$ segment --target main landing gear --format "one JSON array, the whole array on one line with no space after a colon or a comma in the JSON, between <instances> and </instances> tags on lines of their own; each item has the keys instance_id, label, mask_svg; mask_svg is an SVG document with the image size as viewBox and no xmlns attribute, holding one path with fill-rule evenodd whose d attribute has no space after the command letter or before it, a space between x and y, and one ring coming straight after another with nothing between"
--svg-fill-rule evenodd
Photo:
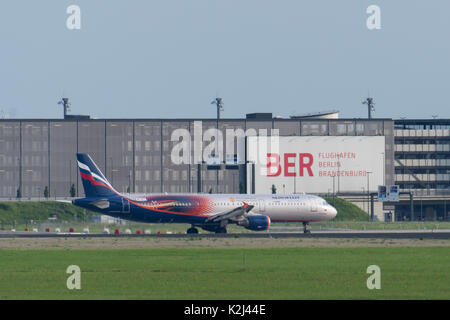
<instances>
[{"instance_id":1,"label":"main landing gear","mask_svg":"<svg viewBox=\"0 0 450 320\"><path fill-rule=\"evenodd\" d=\"M187 234L198 234L198 229L197 229L193 226L187 230Z\"/></svg>"},{"instance_id":2,"label":"main landing gear","mask_svg":"<svg viewBox=\"0 0 450 320\"><path fill-rule=\"evenodd\" d=\"M307 234L312 232L309 230L309 222L303 222L304 229L304 233Z\"/></svg>"},{"instance_id":3,"label":"main landing gear","mask_svg":"<svg viewBox=\"0 0 450 320\"><path fill-rule=\"evenodd\" d=\"M205 230L212 232L214 232L217 234L226 234L227 232L226 227L222 227L213 225L214 226L208 225L201 225L200 227ZM188 229L187 230L186 234L198 234L199 232L197 228L193 225Z\"/></svg>"},{"instance_id":4,"label":"main landing gear","mask_svg":"<svg viewBox=\"0 0 450 320\"><path fill-rule=\"evenodd\" d=\"M226 228L224 227L218 227L220 228L216 229L215 233L218 234L226 234L227 232Z\"/></svg>"}]
</instances>

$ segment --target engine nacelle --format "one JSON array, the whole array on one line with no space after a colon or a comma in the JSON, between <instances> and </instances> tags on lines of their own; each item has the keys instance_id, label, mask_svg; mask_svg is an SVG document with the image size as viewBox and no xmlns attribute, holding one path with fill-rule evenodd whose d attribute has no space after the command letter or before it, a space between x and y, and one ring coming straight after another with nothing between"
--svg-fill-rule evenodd
<instances>
[{"instance_id":1,"label":"engine nacelle","mask_svg":"<svg viewBox=\"0 0 450 320\"><path fill-rule=\"evenodd\" d=\"M243 226L247 229L255 231L261 231L268 230L271 222L270 218L268 216L260 215L256 215L254 216L247 216L246 218L248 222Z\"/></svg>"}]
</instances>

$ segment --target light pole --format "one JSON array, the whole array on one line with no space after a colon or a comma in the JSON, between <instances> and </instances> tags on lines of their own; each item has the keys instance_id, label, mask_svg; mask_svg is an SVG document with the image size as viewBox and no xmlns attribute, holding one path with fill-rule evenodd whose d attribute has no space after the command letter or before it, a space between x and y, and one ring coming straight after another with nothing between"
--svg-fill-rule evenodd
<instances>
[{"instance_id":1,"label":"light pole","mask_svg":"<svg viewBox=\"0 0 450 320\"><path fill-rule=\"evenodd\" d=\"M364 186L363 188L362 186L362 198L364 198L365 190ZM365 210L365 201L363 201L363 210Z\"/></svg>"},{"instance_id":2,"label":"light pole","mask_svg":"<svg viewBox=\"0 0 450 320\"><path fill-rule=\"evenodd\" d=\"M16 193L16 196L19 198L21 198L23 193L22 188L22 168L21 157L18 157L17 159L19 167L19 192Z\"/></svg>"},{"instance_id":3,"label":"light pole","mask_svg":"<svg viewBox=\"0 0 450 320\"><path fill-rule=\"evenodd\" d=\"M70 159L69 161L69 198L71 195L72 184L71 175L71 167L72 163L71 165L72 161ZM56 192L55 190L55 194L56 196Z\"/></svg>"},{"instance_id":4,"label":"light pole","mask_svg":"<svg viewBox=\"0 0 450 320\"><path fill-rule=\"evenodd\" d=\"M337 188L339 194L340 192L340 164L341 166L340 159L340 154L338 154L338 161L337 165L338 169L338 184Z\"/></svg>"},{"instance_id":5,"label":"light pole","mask_svg":"<svg viewBox=\"0 0 450 320\"><path fill-rule=\"evenodd\" d=\"M369 175L373 172L367 171L366 170L367 180L367 189L368 203L367 201L368 205L368 211L369 221L371 221L370 210L370 180Z\"/></svg>"},{"instance_id":6,"label":"light pole","mask_svg":"<svg viewBox=\"0 0 450 320\"><path fill-rule=\"evenodd\" d=\"M210 103L216 105L217 112L216 127L216 133L218 136L219 124L220 116L220 112L223 111L223 104L224 104L222 99L223 98L217 97ZM219 193L219 171L217 171L216 174L216 193ZM218 145L218 139L214 139L216 140L215 152L215 156L218 154L220 160L221 156L219 154ZM222 167L220 163L219 167L222 171Z\"/></svg>"},{"instance_id":7,"label":"light pole","mask_svg":"<svg viewBox=\"0 0 450 320\"><path fill-rule=\"evenodd\" d=\"M127 190L128 195L130 192L131 194L131 171L130 169L128 176L128 181L129 179L128 183L129 182Z\"/></svg>"},{"instance_id":8,"label":"light pole","mask_svg":"<svg viewBox=\"0 0 450 320\"><path fill-rule=\"evenodd\" d=\"M335 204L335 177L333 174L332 178L333 182L333 207Z\"/></svg>"}]
</instances>

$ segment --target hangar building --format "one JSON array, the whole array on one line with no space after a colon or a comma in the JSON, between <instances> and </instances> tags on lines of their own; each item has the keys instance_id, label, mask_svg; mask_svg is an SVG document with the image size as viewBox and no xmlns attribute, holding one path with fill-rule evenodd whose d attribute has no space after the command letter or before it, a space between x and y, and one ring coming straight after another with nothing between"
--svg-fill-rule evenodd
<instances>
[{"instance_id":1,"label":"hangar building","mask_svg":"<svg viewBox=\"0 0 450 320\"><path fill-rule=\"evenodd\" d=\"M111 183L119 192L154 193L210 192L215 193L272 192L267 186L275 185L278 193L311 192L300 175L299 155L317 153L314 164L331 168L311 172L314 178L319 178L319 172L328 172L315 181L314 193L327 194L333 193L350 199L369 212L368 193L376 193L379 184L400 186L401 198L399 203L376 204L376 218L383 220L383 212L392 211L395 219L409 219L448 220L450 209L447 203L450 198L450 120L436 119L417 120L369 119L339 119L334 111L314 115L296 116L284 119L267 114L250 114L240 119L126 119L91 119L87 117L68 116L64 119L0 119L0 199L36 199L44 197L44 190L52 198L67 198L71 196L71 186L75 186L75 196L84 196L78 172L75 153L89 153ZM291 150L297 156L289 158L290 150L282 151L289 160L280 160L280 166L287 164L289 168L277 177L257 177L257 165L249 159L252 136L276 135L280 137L280 150L286 147L282 141L295 138L300 149ZM178 132L191 134L189 145L192 152L196 145L204 152L215 141L206 135L209 129L215 128L222 132L221 145L208 157L195 161L195 154L189 154L189 162L175 163L173 157L182 140ZM336 151L339 145L345 146L347 165ZM244 144L239 143L239 132L245 132ZM371 168L363 167L369 158L373 163ZM328 161L330 157L338 157L337 161ZM314 144L318 150L307 149ZM414 202L410 201L409 194L413 194ZM359 178L352 179L355 171ZM338 172L333 179L333 170ZM229 137L226 129L233 133ZM411 215L411 202L414 208Z\"/></svg>"}]
</instances>

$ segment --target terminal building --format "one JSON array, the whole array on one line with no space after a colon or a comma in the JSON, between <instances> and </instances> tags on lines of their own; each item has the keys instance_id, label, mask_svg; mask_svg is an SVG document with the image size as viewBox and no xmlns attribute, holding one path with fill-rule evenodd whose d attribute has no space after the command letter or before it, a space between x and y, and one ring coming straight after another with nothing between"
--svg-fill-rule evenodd
<instances>
[{"instance_id":1,"label":"terminal building","mask_svg":"<svg viewBox=\"0 0 450 320\"><path fill-rule=\"evenodd\" d=\"M413 205L414 219L425 220L449 220L448 200L450 199L450 119L424 119L420 120L402 119L394 121L395 155L394 159L395 175L395 184L399 185L401 191L413 194L415 200ZM395 208L396 218L410 217L411 205L403 196L401 200Z\"/></svg>"},{"instance_id":2,"label":"terminal building","mask_svg":"<svg viewBox=\"0 0 450 320\"><path fill-rule=\"evenodd\" d=\"M436 119L417 120L369 119L340 119L335 111L282 118L265 113L248 114L246 118L231 119L91 119L87 116L67 116L63 119L0 119L0 199L43 199L44 195L54 198L70 198L73 192L76 197L84 196L76 161L76 153L89 153L116 190L125 193L187 193L191 192L232 193L270 193L274 191L285 194L302 192L346 197L379 220L384 220L386 213L391 212L394 220L448 220L450 209L450 137L450 120ZM282 173L277 175L263 170L266 164L259 168L250 158L249 147L265 136L280 136L280 160L277 164ZM204 153L216 140L207 135L211 128L223 133L210 156L202 156L201 161L196 161L194 153L189 153L189 161L176 162L173 157L179 155L180 143L190 134L188 146L192 152L197 147ZM378 185L395 185L400 186L400 201L395 203L379 203L376 196ZM308 154L312 157L307 161L301 157ZM270 161L278 160L276 155ZM368 202L372 198L374 204Z\"/></svg>"}]
</instances>

